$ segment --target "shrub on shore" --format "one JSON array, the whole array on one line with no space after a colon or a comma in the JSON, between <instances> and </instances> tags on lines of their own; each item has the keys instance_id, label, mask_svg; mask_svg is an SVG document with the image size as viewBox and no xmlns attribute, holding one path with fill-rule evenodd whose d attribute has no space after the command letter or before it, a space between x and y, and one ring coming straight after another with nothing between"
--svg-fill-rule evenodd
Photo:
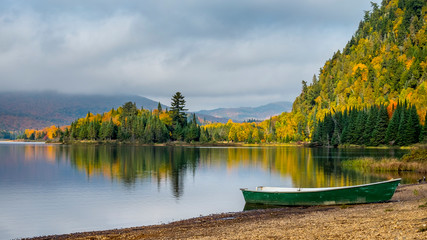
<instances>
[{"instance_id":1,"label":"shrub on shore","mask_svg":"<svg viewBox=\"0 0 427 240\"><path fill-rule=\"evenodd\" d=\"M427 148L419 148L411 150L411 152L403 156L402 159L403 162L415 162L427 164Z\"/></svg>"}]
</instances>

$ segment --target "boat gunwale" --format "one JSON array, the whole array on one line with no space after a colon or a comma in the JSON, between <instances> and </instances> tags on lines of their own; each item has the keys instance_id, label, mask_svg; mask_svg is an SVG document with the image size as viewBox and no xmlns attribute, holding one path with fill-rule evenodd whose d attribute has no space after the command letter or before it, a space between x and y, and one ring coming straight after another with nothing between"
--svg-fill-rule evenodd
<instances>
[{"instance_id":1,"label":"boat gunwale","mask_svg":"<svg viewBox=\"0 0 427 240\"><path fill-rule=\"evenodd\" d=\"M399 181L401 181L401 178L396 178L398 179L393 179L384 181L365 184L359 185L349 186L337 187L315 188L292 188L270 187L267 188L273 188L278 190L261 190L255 189L257 190L251 190L247 188L242 188L239 190L248 192L265 193L301 193L322 192L339 190L355 188L366 187L374 185L376 185L388 183Z\"/></svg>"}]
</instances>

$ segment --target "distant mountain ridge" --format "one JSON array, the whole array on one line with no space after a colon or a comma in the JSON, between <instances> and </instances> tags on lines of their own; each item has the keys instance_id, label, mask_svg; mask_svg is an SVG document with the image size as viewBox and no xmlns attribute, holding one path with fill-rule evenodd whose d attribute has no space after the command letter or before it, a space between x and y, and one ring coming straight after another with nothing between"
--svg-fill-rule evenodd
<instances>
[{"instance_id":1,"label":"distant mountain ridge","mask_svg":"<svg viewBox=\"0 0 427 240\"><path fill-rule=\"evenodd\" d=\"M16 131L28 129L42 129L53 125L58 126L68 125L76 119L85 117L88 112L96 114L106 112L114 108L116 109L127 102L135 102L138 108L142 107L151 110L158 108L158 102L152 100L141 96L109 95L64 94L55 92L0 92L0 130ZM201 123L208 122L218 122L225 123L230 119L236 122L242 122L249 119L263 120L286 111L290 111L292 106L291 102L277 102L257 107L221 108L196 112L197 117ZM162 109L169 108L168 106L162 104Z\"/></svg>"},{"instance_id":2,"label":"distant mountain ridge","mask_svg":"<svg viewBox=\"0 0 427 240\"><path fill-rule=\"evenodd\" d=\"M59 126L67 125L76 119L85 117L88 112L95 113L103 113L123 105L126 102L135 102L138 107L142 107L151 110L157 108L158 102L152 100L141 96L135 96L115 95L117 96L101 95L65 94L53 92L38 92L34 93L30 92L0 92L0 129L7 130L42 129L48 126L54 125ZM163 109L168 106L162 105Z\"/></svg>"},{"instance_id":3,"label":"distant mountain ridge","mask_svg":"<svg viewBox=\"0 0 427 240\"><path fill-rule=\"evenodd\" d=\"M208 115L219 118L227 119L231 119L236 122L241 122L246 121L250 119L263 120L270 118L272 116L279 115L283 112L287 112L291 111L292 107L292 102L282 101L281 102L277 102L264 105L257 107L250 107L228 108L221 108L210 110L202 110L195 113L199 115L202 114Z\"/></svg>"}]
</instances>

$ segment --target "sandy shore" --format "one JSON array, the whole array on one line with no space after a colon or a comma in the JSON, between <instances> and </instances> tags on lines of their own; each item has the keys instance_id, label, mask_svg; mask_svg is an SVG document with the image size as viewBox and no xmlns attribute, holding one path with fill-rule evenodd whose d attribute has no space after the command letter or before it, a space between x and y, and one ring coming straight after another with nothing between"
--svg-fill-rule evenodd
<instances>
[{"instance_id":1,"label":"sandy shore","mask_svg":"<svg viewBox=\"0 0 427 240\"><path fill-rule=\"evenodd\" d=\"M256 210L234 213L219 214L179 221L168 224L113 230L41 237L33 239L427 239L427 184L422 184L399 186L391 201L386 203L366 204L358 205L280 208L260 210Z\"/></svg>"}]
</instances>

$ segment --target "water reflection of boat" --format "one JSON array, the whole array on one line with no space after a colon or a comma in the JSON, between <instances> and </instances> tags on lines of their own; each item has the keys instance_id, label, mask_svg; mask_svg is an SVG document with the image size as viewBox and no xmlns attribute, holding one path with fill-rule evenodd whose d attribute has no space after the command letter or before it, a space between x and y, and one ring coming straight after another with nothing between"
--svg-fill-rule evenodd
<instances>
[{"instance_id":1,"label":"water reflection of boat","mask_svg":"<svg viewBox=\"0 0 427 240\"><path fill-rule=\"evenodd\" d=\"M246 203L250 203L276 205L301 206L304 205L326 205L349 204L365 203L382 202L390 200L401 180L400 178L386 181L360 185L340 187L316 188L290 188L268 187L257 187L255 190L241 189L245 199Z\"/></svg>"}]
</instances>

